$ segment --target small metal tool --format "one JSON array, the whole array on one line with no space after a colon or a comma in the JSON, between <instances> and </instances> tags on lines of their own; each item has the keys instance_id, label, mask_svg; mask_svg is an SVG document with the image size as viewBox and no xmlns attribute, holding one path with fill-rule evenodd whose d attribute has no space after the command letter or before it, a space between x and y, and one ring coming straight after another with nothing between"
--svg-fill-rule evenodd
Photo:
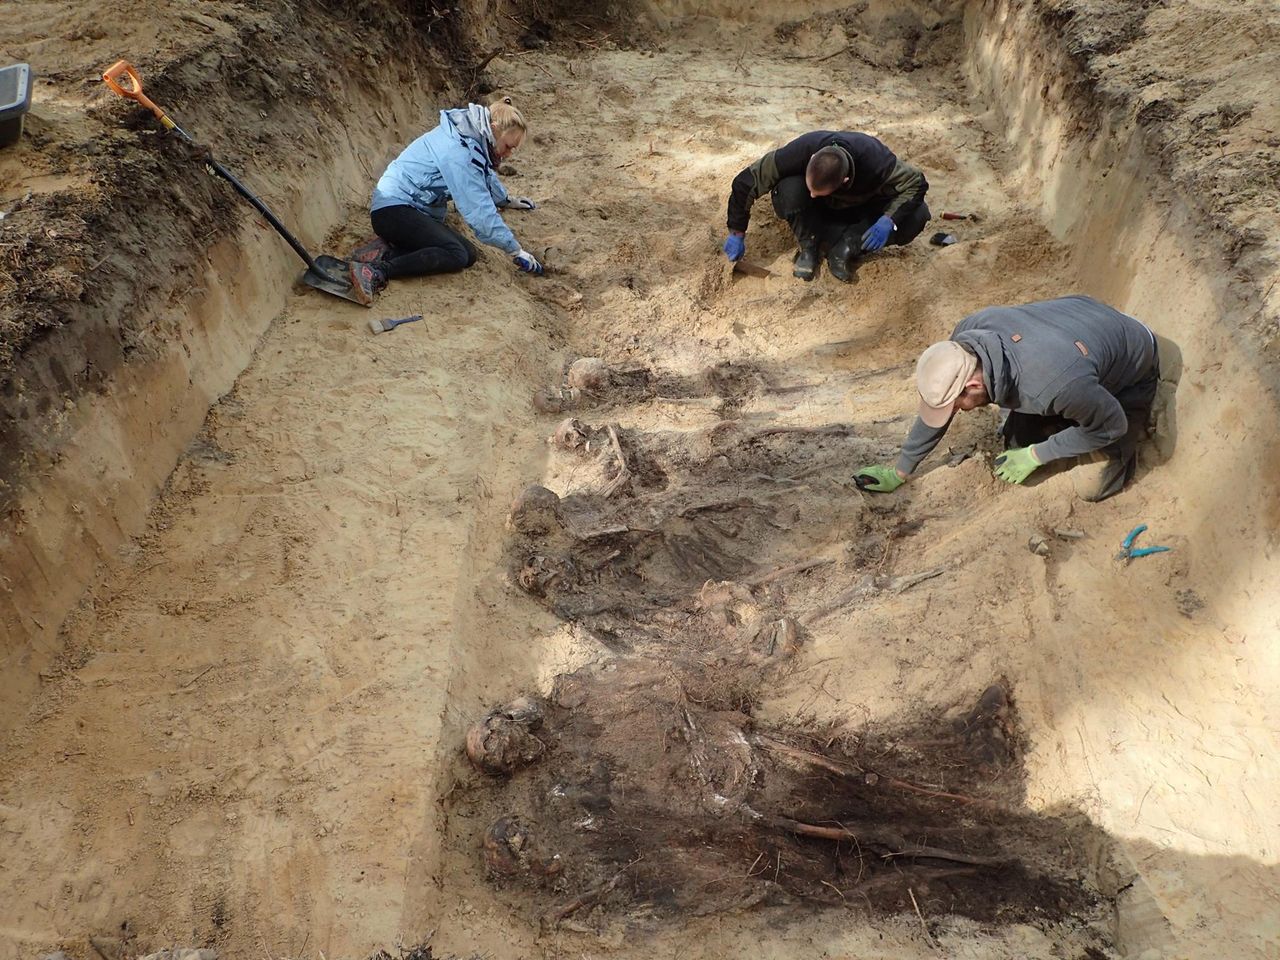
<instances>
[{"instance_id":1,"label":"small metal tool","mask_svg":"<svg viewBox=\"0 0 1280 960\"><path fill-rule=\"evenodd\" d=\"M1145 523L1137 526L1131 530L1122 542L1121 549L1116 556L1117 560L1127 563L1132 559L1172 550L1167 546L1135 547L1134 543L1141 534L1149 528Z\"/></svg>"}]
</instances>

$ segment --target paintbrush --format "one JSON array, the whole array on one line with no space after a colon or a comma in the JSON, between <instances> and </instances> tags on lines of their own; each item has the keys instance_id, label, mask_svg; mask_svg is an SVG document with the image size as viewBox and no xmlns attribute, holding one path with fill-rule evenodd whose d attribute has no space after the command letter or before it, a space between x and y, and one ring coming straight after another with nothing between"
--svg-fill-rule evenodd
<instances>
[{"instance_id":1,"label":"paintbrush","mask_svg":"<svg viewBox=\"0 0 1280 960\"><path fill-rule=\"evenodd\" d=\"M368 321L369 328L375 334L390 331L403 324L417 321L422 319L422 315L413 315L407 317L396 319L372 319Z\"/></svg>"}]
</instances>

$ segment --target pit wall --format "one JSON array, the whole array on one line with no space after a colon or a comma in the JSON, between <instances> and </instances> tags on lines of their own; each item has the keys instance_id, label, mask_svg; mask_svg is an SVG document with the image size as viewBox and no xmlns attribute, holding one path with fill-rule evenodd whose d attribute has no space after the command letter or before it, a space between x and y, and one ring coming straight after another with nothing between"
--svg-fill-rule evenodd
<instances>
[{"instance_id":1,"label":"pit wall","mask_svg":"<svg viewBox=\"0 0 1280 960\"><path fill-rule=\"evenodd\" d=\"M0 527L0 668L6 675L6 696L0 710L0 728L7 728L64 651L59 635L63 623L90 585L144 527L151 503L201 426L211 404L230 389L251 358L264 331L286 305L303 265L284 241L243 203L238 228L195 256L192 272L163 280L135 310L145 316L151 342L111 374L105 386L54 405L38 461L50 466L28 472L15 482L9 513ZM313 253L322 252L324 238L366 201L371 182L400 145L419 133L440 92L406 87L401 65L389 58L380 79L347 87L345 136L329 139L329 156L291 156L286 163L236 171ZM498 16L481 0L463 4L469 32L482 38ZM220 140L216 123L209 121L198 129L211 144ZM434 66L413 74L428 83L439 75ZM379 155L369 153L368 144L383 144ZM399 92L392 104L384 91ZM351 304L355 321L361 308Z\"/></svg>"},{"instance_id":2,"label":"pit wall","mask_svg":"<svg viewBox=\"0 0 1280 960\"><path fill-rule=\"evenodd\" d=\"M637 0L637 8L661 29L677 28L680 21L696 17L727 22L772 25L797 22L825 14L830 14L857 8L863 21L871 23L906 14L928 24L935 24L957 5L953 0L867 0L854 4L846 0L761 0L757 3L750 0Z\"/></svg>"},{"instance_id":3,"label":"pit wall","mask_svg":"<svg viewBox=\"0 0 1280 960\"><path fill-rule=\"evenodd\" d=\"M779 0L765 0L761 2L749 2L738 0L647 0L648 12L665 28L673 21L696 16L739 22L757 22L776 23L801 19L823 13L842 9L849 6L848 0L814 0L801 4Z\"/></svg>"},{"instance_id":4,"label":"pit wall","mask_svg":"<svg viewBox=\"0 0 1280 960\"><path fill-rule=\"evenodd\" d=\"M1212 956L1212 931L1226 924L1266 945L1276 933L1264 915L1230 907L1237 883L1273 897L1280 886L1280 836L1264 801L1256 811L1240 797L1273 796L1278 774L1271 691L1280 671L1275 641L1278 607L1272 596L1280 565L1272 556L1280 515L1274 478L1280 452L1275 442L1276 375L1245 330L1273 277L1242 279L1214 247L1212 225L1160 175L1135 114L1122 103L1103 106L1038 3L974 0L965 6L966 69L976 97L990 105L991 125L1006 136L1017 168L1009 179L1026 185L1026 200L1071 252L1077 288L1144 320L1183 348L1183 373L1177 396L1177 448L1164 464L1149 463L1124 497L1092 509L1118 529L1143 521L1176 535L1176 586L1191 587L1206 608L1180 616L1153 597L1144 610L1131 577L1098 570L1068 618L1035 611L1031 643L1063 654L1078 679L1085 706L1069 704L1052 675L1019 678L1020 703L1036 743L1033 780L1074 783L1093 817L1118 839L1117 937L1127 956ZM1076 652L1081 632L1096 629L1130 650L1156 646L1148 669L1127 676ZM1150 764L1191 768L1155 783L1158 806L1150 799ZM1200 690L1170 710L1164 690Z\"/></svg>"},{"instance_id":5,"label":"pit wall","mask_svg":"<svg viewBox=\"0 0 1280 960\"><path fill-rule=\"evenodd\" d=\"M147 361L124 368L101 393L85 395L65 415L53 465L19 489L0 560L0 622L3 626L3 658L7 687L18 695L5 699L13 708L25 703L41 672L59 652L58 635L62 622L103 563L109 563L125 540L141 531L152 500L202 422L211 402L228 390L251 356L254 343L284 302L288 287L278 282L290 265L270 239L245 229L212 247L198 285L202 292L176 306L149 310L148 328L171 330ZM282 211L286 217L297 215L291 204Z\"/></svg>"},{"instance_id":6,"label":"pit wall","mask_svg":"<svg viewBox=\"0 0 1280 960\"><path fill-rule=\"evenodd\" d=\"M0 623L4 640L0 653L9 681L33 689L40 673L60 651L58 635L62 622L104 564L110 564L123 544L142 531L152 501L199 430L211 404L228 391L249 361L259 338L290 297L303 264L281 238L262 221L246 218L235 233L210 247L189 294L170 290L146 310L146 328L154 334L146 360L122 366L103 391L83 395L64 415L54 464L19 490L0 558ZM347 202L366 177L358 157L346 148L332 162L334 186L309 182L299 169L288 192L271 191L268 202L311 250L319 251L319 239L348 215ZM6 700L13 705L27 702L21 695Z\"/></svg>"}]
</instances>

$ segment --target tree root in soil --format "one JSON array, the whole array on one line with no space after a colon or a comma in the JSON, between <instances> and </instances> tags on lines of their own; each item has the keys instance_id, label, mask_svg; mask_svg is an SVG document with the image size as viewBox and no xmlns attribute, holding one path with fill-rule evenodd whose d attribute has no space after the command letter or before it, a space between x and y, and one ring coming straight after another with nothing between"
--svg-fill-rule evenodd
<instances>
[{"instance_id":1,"label":"tree root in soil","mask_svg":"<svg viewBox=\"0 0 1280 960\"><path fill-rule=\"evenodd\" d=\"M946 567L940 566L925 571L893 577L866 575L857 584L838 595L834 600L810 613L803 618L806 625L812 625L855 603L863 601L879 594L898 595L918 584L939 576L945 572Z\"/></svg>"},{"instance_id":2,"label":"tree root in soil","mask_svg":"<svg viewBox=\"0 0 1280 960\"><path fill-rule=\"evenodd\" d=\"M604 883L576 897L557 909L545 915L543 919L544 926L549 925L553 926L584 908L593 906L598 903L614 889L627 871L642 858L638 858L623 867Z\"/></svg>"},{"instance_id":3,"label":"tree root in soil","mask_svg":"<svg viewBox=\"0 0 1280 960\"><path fill-rule=\"evenodd\" d=\"M616 427L611 423L607 428L614 455L617 461L616 471L614 476L601 492L601 496L607 499L627 488L632 478Z\"/></svg>"},{"instance_id":4,"label":"tree root in soil","mask_svg":"<svg viewBox=\"0 0 1280 960\"><path fill-rule=\"evenodd\" d=\"M841 826L832 827L806 823L779 816L769 817L770 824L800 835L838 841L849 840L857 844L859 848L873 851L880 859L889 860L900 858L939 860L963 865L987 867L1002 866L1008 863L1008 858L980 857L934 847L908 844L901 836L880 831L872 833L855 831Z\"/></svg>"}]
</instances>

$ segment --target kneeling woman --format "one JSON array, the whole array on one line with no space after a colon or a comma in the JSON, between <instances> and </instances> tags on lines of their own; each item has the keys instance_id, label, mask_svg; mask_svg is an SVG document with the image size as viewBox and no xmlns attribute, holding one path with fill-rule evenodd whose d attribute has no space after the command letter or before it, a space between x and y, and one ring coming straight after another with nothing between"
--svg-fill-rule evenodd
<instances>
[{"instance_id":1,"label":"kneeling woman","mask_svg":"<svg viewBox=\"0 0 1280 960\"><path fill-rule=\"evenodd\" d=\"M488 107L477 104L441 112L439 125L410 144L387 168L374 188L371 206L371 222L377 238L354 252L351 258L351 281L361 301L369 304L390 279L464 270L475 262L476 252L470 243L443 222L451 198L460 214L480 240L507 252L521 271L541 275L543 266L521 246L498 212L499 208L534 209L532 200L509 197L494 168L521 145L527 129L524 119L508 97Z\"/></svg>"}]
</instances>

